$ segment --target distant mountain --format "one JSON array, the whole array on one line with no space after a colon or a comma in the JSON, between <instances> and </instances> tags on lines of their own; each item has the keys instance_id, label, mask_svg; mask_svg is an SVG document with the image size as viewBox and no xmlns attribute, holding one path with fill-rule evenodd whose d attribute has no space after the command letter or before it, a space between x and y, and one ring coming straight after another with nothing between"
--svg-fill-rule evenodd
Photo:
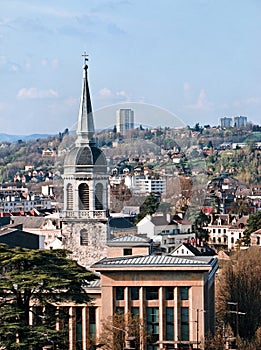
<instances>
[{"instance_id":1,"label":"distant mountain","mask_svg":"<svg viewBox=\"0 0 261 350\"><path fill-rule=\"evenodd\" d=\"M54 135L48 134L40 134L22 135L9 135L11 134L0 133L0 142L15 142L19 140L26 141L35 140L41 138L47 138Z\"/></svg>"}]
</instances>

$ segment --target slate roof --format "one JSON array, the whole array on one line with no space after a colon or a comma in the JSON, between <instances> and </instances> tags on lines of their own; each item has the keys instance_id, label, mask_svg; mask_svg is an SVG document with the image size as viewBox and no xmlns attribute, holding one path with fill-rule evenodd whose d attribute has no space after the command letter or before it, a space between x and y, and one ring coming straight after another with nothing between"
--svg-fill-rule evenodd
<instances>
[{"instance_id":1,"label":"slate roof","mask_svg":"<svg viewBox=\"0 0 261 350\"><path fill-rule=\"evenodd\" d=\"M127 267L135 266L146 267L144 266L153 267L180 267L184 266L199 267L199 266L206 267L210 266L215 259L207 257L196 257L198 258L190 257L191 258L176 257L168 255L161 255L163 256L155 255L148 255L144 256L127 257L109 258L105 258L99 261L92 265L92 268L97 268L108 267L112 266L117 268L118 267L120 268L124 266Z\"/></svg>"},{"instance_id":2,"label":"slate roof","mask_svg":"<svg viewBox=\"0 0 261 350\"><path fill-rule=\"evenodd\" d=\"M190 221L184 220L177 215L176 215L172 218L170 222L167 219L166 215L160 215L156 216L152 216L151 218L151 222L156 226L160 226L175 225L180 224L185 225L189 225L192 223L188 222Z\"/></svg>"},{"instance_id":3,"label":"slate roof","mask_svg":"<svg viewBox=\"0 0 261 350\"><path fill-rule=\"evenodd\" d=\"M36 217L18 216L16 217L12 217L12 220L15 225L22 224L24 228L42 228L42 227L46 220L44 217Z\"/></svg>"},{"instance_id":4,"label":"slate roof","mask_svg":"<svg viewBox=\"0 0 261 350\"><path fill-rule=\"evenodd\" d=\"M111 218L109 221L109 225L111 228L120 229L135 228L135 225L134 225L128 220L124 218L120 217L118 218Z\"/></svg>"},{"instance_id":5,"label":"slate roof","mask_svg":"<svg viewBox=\"0 0 261 350\"><path fill-rule=\"evenodd\" d=\"M95 279L97 280L92 281L88 284L87 288L91 288L94 289L99 288L101 287L100 283L100 279Z\"/></svg>"},{"instance_id":6,"label":"slate roof","mask_svg":"<svg viewBox=\"0 0 261 350\"><path fill-rule=\"evenodd\" d=\"M152 216L151 221L155 226L158 226L169 225L169 222L167 220L165 216Z\"/></svg>"},{"instance_id":7,"label":"slate roof","mask_svg":"<svg viewBox=\"0 0 261 350\"><path fill-rule=\"evenodd\" d=\"M114 238L107 242L107 244L108 246L113 245L130 245L135 246L146 245L150 245L152 241L150 238L137 236L138 235L125 235L127 236L122 236Z\"/></svg>"},{"instance_id":8,"label":"slate roof","mask_svg":"<svg viewBox=\"0 0 261 350\"><path fill-rule=\"evenodd\" d=\"M36 234L13 228L8 228L4 229L1 229L0 236L0 243L7 244L9 248L19 247L23 248L32 249L39 249L39 241L40 235Z\"/></svg>"},{"instance_id":9,"label":"slate roof","mask_svg":"<svg viewBox=\"0 0 261 350\"><path fill-rule=\"evenodd\" d=\"M183 246L187 248L190 251L196 256L212 256L216 255L216 252L211 248L207 245L201 246L196 247L189 243L184 243L186 242L179 244L170 254L174 253L175 252L180 248ZM203 248L204 250L203 252L199 249ZM183 256L182 254L179 255Z\"/></svg>"}]
</instances>

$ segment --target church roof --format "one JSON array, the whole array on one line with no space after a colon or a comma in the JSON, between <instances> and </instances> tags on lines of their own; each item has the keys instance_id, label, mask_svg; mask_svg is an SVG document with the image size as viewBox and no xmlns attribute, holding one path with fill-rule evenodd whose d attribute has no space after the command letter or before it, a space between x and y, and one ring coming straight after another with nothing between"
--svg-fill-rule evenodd
<instances>
[{"instance_id":1,"label":"church roof","mask_svg":"<svg viewBox=\"0 0 261 350\"><path fill-rule=\"evenodd\" d=\"M105 156L101 150L97 146L93 138L95 132L90 93L89 89L87 72L88 68L87 61L87 55L84 53L85 62L83 69L83 80L81 100L80 104L77 129L76 133L77 137L75 142L75 146L69 151L65 158L64 165L64 173L67 174L83 172L96 172L94 171L105 173L107 172L107 164Z\"/></svg>"},{"instance_id":2,"label":"church roof","mask_svg":"<svg viewBox=\"0 0 261 350\"><path fill-rule=\"evenodd\" d=\"M95 132L94 127L92 108L87 74L88 67L87 63L88 59L86 54L84 54L85 63L83 67L83 77L82 92L80 106L79 111L77 131L77 136L76 145L81 146L89 142L92 138Z\"/></svg>"},{"instance_id":3,"label":"church roof","mask_svg":"<svg viewBox=\"0 0 261 350\"><path fill-rule=\"evenodd\" d=\"M106 159L104 153L93 143L88 144L83 147L76 146L69 151L65 158L64 165L64 172L66 173L71 172L75 173L76 172L85 172L93 168L98 171L103 172L107 172L107 164Z\"/></svg>"}]
</instances>

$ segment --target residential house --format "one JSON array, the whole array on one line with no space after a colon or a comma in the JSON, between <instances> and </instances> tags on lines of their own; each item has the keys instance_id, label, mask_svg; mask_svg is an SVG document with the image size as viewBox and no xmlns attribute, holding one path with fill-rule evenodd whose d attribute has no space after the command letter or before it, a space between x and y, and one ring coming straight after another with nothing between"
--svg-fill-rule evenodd
<instances>
[{"instance_id":1,"label":"residential house","mask_svg":"<svg viewBox=\"0 0 261 350\"><path fill-rule=\"evenodd\" d=\"M203 242L199 245L196 244L196 240L191 241L191 243L185 242L184 242L180 244L171 252L170 251L170 255L175 256L182 256L186 257L199 256L215 256L216 254L215 250L210 247L205 243Z\"/></svg>"},{"instance_id":2,"label":"residential house","mask_svg":"<svg viewBox=\"0 0 261 350\"><path fill-rule=\"evenodd\" d=\"M195 238L195 233L192 233L192 227L191 223L183 219L177 215L174 216L162 214L157 214L155 215L148 215L141 220L137 224L137 233L141 235L145 235L152 239L160 245L162 251L169 252L175 247L179 244L188 239Z\"/></svg>"},{"instance_id":3,"label":"residential house","mask_svg":"<svg viewBox=\"0 0 261 350\"><path fill-rule=\"evenodd\" d=\"M250 235L251 246L255 246L256 245L261 247L261 228L257 230Z\"/></svg>"},{"instance_id":4,"label":"residential house","mask_svg":"<svg viewBox=\"0 0 261 350\"><path fill-rule=\"evenodd\" d=\"M233 250L237 247L237 243L243 238L246 227L248 216L244 216L240 218L238 215L232 216L229 214L223 214L218 216L214 221L212 220L208 226L204 227L208 232L209 234L208 244L213 245L218 249L224 248L229 250Z\"/></svg>"},{"instance_id":5,"label":"residential house","mask_svg":"<svg viewBox=\"0 0 261 350\"><path fill-rule=\"evenodd\" d=\"M2 244L6 244L9 248L13 248L18 247L30 249L43 249L44 247L44 236L43 236L25 231L18 226L12 225L7 225L0 228L0 243Z\"/></svg>"}]
</instances>

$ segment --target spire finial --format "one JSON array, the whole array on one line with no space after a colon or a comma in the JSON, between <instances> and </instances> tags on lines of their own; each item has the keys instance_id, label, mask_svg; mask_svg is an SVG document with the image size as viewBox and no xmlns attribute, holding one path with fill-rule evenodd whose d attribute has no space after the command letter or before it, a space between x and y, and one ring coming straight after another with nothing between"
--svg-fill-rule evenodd
<instances>
[{"instance_id":1,"label":"spire finial","mask_svg":"<svg viewBox=\"0 0 261 350\"><path fill-rule=\"evenodd\" d=\"M88 55L85 51L82 55L84 59L83 72L83 80L82 93L79 112L78 121L77 134L78 136L76 140L76 145L79 146L85 145L93 141L94 129L94 123L93 119L91 101L89 88L88 83L87 71L88 67L87 63L88 61Z\"/></svg>"},{"instance_id":2,"label":"spire finial","mask_svg":"<svg viewBox=\"0 0 261 350\"><path fill-rule=\"evenodd\" d=\"M88 60L88 55L86 51L85 50L83 54L82 55L82 56L84 59L84 67L86 67L87 66L88 68L87 64Z\"/></svg>"}]
</instances>

